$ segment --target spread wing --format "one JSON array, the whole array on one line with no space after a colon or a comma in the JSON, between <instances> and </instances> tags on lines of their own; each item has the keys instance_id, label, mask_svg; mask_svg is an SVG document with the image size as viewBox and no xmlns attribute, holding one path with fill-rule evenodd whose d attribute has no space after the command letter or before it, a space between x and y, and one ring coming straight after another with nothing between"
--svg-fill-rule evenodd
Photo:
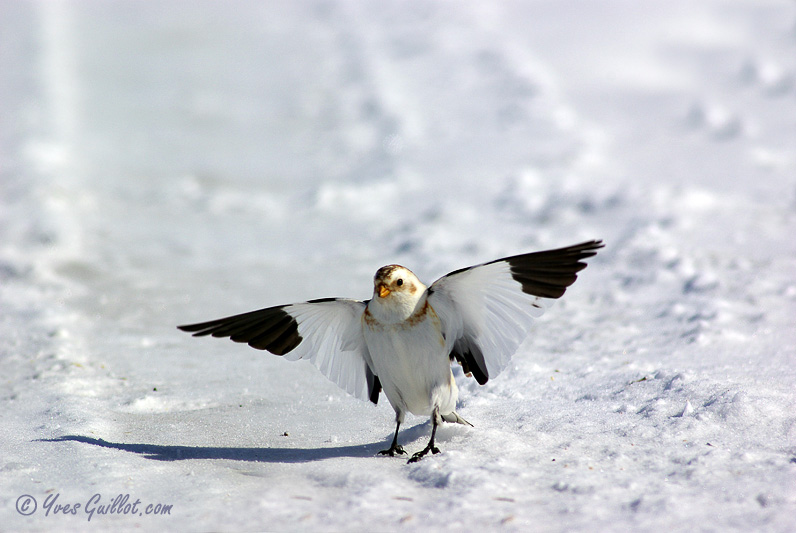
<instances>
[{"instance_id":1,"label":"spread wing","mask_svg":"<svg viewBox=\"0 0 796 533\"><path fill-rule=\"evenodd\" d=\"M480 385L500 373L527 335L533 318L540 316L545 311L545 303L562 296L567 288L577 279L577 273L587 266L582 260L595 255L598 249L603 247L602 241L591 241L558 249L513 256L455 271L441 278L429 287L428 301L440 318L450 357L460 362L465 372L474 376Z\"/></svg>"},{"instance_id":2,"label":"spread wing","mask_svg":"<svg viewBox=\"0 0 796 533\"><path fill-rule=\"evenodd\" d=\"M310 361L327 377L349 393L358 398L376 403L381 387L378 378L373 372L373 366L364 339L361 327L361 317L367 302L347 299L330 298L267 308L201 323L178 326L182 330L197 336L227 337L236 342L246 343L257 349L265 350L290 360L304 359Z\"/></svg>"}]
</instances>

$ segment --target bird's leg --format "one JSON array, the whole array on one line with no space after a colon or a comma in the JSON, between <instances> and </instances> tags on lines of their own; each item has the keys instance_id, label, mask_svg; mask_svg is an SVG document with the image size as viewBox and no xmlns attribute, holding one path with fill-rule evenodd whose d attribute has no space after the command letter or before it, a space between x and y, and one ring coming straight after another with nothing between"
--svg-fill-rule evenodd
<instances>
[{"instance_id":1,"label":"bird's leg","mask_svg":"<svg viewBox=\"0 0 796 533\"><path fill-rule=\"evenodd\" d=\"M432 431L430 440L427 446L422 450L414 454L408 461L408 463L416 462L430 452L434 454L440 453L440 450L434 445L436 431L438 426L441 422L441 418L439 415L439 411L437 407L435 407L431 417L432 421Z\"/></svg>"},{"instance_id":2,"label":"bird's leg","mask_svg":"<svg viewBox=\"0 0 796 533\"><path fill-rule=\"evenodd\" d=\"M401 422L397 420L396 428L393 440L391 445L389 449L380 451L379 454L384 455L388 455L392 457L398 454L406 454L406 452L398 443L398 433Z\"/></svg>"}]
</instances>

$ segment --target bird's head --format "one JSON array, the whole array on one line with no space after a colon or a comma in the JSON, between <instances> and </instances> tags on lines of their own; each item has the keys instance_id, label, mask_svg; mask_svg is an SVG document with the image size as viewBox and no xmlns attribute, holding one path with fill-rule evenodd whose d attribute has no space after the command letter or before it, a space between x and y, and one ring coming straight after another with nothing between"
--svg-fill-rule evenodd
<instances>
[{"instance_id":1,"label":"bird's head","mask_svg":"<svg viewBox=\"0 0 796 533\"><path fill-rule=\"evenodd\" d=\"M388 265L379 269L374 276L374 292L372 301L375 307L381 311L382 317L386 322L391 318L395 320L404 320L412 314L425 293L426 287L409 269L399 265Z\"/></svg>"}]
</instances>

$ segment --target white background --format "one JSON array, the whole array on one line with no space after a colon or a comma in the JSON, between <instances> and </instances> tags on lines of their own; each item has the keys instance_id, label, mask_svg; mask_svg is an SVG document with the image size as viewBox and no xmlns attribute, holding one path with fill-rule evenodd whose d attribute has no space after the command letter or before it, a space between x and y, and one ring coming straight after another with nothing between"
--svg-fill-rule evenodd
<instances>
[{"instance_id":1,"label":"white background","mask_svg":"<svg viewBox=\"0 0 796 533\"><path fill-rule=\"evenodd\" d=\"M89 525L95 530L510 531L794 531L796 525L796 4L783 0L535 1L525 2L3 2L0 12L0 530L85 530L87 514L44 516L45 497L83 505L94 495L174 505L170 516L95 515ZM403 263L427 282L457 268L517 253L571 244L602 237L607 244L564 297L541 318L507 370L482 388L455 369L462 393L458 410L475 428L443 426L437 436L442 453L415 464L375 455L392 437L393 414L384 397L377 407L349 397L307 363L293 363L228 341L190 338L174 326L293 301L332 296L370 297L372 274L385 263ZM426 420L410 416L399 437L410 453L424 447L431 428ZM38 499L38 512L25 518L14 509L23 493Z\"/></svg>"}]
</instances>

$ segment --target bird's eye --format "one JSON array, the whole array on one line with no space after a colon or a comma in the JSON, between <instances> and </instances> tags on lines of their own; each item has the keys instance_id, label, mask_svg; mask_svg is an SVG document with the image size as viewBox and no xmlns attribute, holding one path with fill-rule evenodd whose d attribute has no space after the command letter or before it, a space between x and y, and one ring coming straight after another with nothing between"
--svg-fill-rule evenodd
<instances>
[{"instance_id":1,"label":"bird's eye","mask_svg":"<svg viewBox=\"0 0 796 533\"><path fill-rule=\"evenodd\" d=\"M403 285L403 279L398 279L396 283L398 287Z\"/></svg>"}]
</instances>

